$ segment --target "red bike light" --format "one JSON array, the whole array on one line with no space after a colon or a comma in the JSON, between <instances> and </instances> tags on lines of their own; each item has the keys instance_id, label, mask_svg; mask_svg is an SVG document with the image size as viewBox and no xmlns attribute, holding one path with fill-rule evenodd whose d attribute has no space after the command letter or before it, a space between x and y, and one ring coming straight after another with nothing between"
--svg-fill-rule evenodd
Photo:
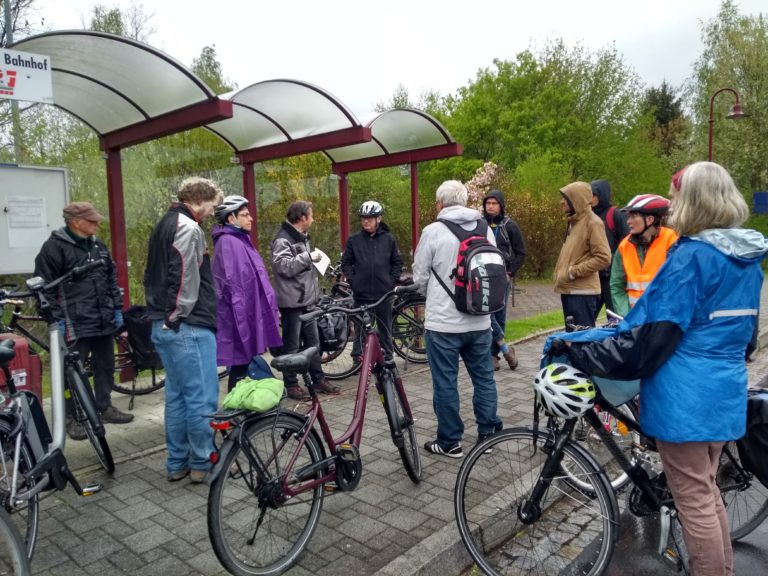
<instances>
[{"instance_id":1,"label":"red bike light","mask_svg":"<svg viewBox=\"0 0 768 576\"><path fill-rule=\"evenodd\" d=\"M212 420L209 424L211 428L217 431L222 431L230 429L231 425L230 421L225 420L221 421L216 420Z\"/></svg>"},{"instance_id":2,"label":"red bike light","mask_svg":"<svg viewBox=\"0 0 768 576\"><path fill-rule=\"evenodd\" d=\"M214 451L210 453L209 458L210 462L215 465L219 460L219 453L216 451Z\"/></svg>"}]
</instances>

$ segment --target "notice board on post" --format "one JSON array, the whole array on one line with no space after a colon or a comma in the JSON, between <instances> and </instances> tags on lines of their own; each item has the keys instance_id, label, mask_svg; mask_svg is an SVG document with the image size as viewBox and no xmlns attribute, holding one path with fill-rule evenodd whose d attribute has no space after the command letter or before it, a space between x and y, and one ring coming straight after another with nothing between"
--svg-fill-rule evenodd
<instances>
[{"instance_id":1,"label":"notice board on post","mask_svg":"<svg viewBox=\"0 0 768 576\"><path fill-rule=\"evenodd\" d=\"M42 245L49 237L52 231L64 225L62 211L68 202L68 173L66 169L60 168L8 165L0 164L0 274L23 274L32 273L34 269L34 260Z\"/></svg>"}]
</instances>

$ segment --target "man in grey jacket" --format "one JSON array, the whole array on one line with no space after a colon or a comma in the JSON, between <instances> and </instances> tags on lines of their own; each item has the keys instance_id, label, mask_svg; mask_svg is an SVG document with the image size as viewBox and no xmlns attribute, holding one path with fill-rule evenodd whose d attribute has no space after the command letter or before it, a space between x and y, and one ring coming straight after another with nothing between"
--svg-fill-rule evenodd
<instances>
[{"instance_id":1,"label":"man in grey jacket","mask_svg":"<svg viewBox=\"0 0 768 576\"><path fill-rule=\"evenodd\" d=\"M473 407L477 422L479 441L501 429L503 424L497 413L497 392L489 349L491 343L490 316L469 315L459 311L452 300L432 274L438 274L446 286L452 286L451 272L456 265L460 241L440 220L456 223L471 232L484 217L477 211L466 207L468 195L465 185L452 179L441 184L436 193L438 220L424 229L414 257L413 278L421 293L426 294L426 317L425 321L427 354L433 380L433 407L438 421L437 438L426 443L424 448L429 452L453 458L461 458L463 454L461 443L464 427L460 414L460 402L458 390L458 378L459 356L463 359L473 385ZM488 228L488 240L495 245L494 233Z\"/></svg>"},{"instance_id":2,"label":"man in grey jacket","mask_svg":"<svg viewBox=\"0 0 768 576\"><path fill-rule=\"evenodd\" d=\"M304 201L296 201L289 206L286 218L271 243L271 260L275 287L281 319L283 344L283 354L289 354L314 346L319 348L319 337L316 319L308 323L301 323L300 316L314 307L318 302L320 295L316 270L313 263L320 260L320 252L310 250L308 231L313 222L312 203ZM322 393L335 394L339 393L339 388L331 384L323 375L319 354L312 358L309 371L315 390ZM295 374L286 374L284 380L288 397L298 400L308 400L308 396L299 385Z\"/></svg>"}]
</instances>

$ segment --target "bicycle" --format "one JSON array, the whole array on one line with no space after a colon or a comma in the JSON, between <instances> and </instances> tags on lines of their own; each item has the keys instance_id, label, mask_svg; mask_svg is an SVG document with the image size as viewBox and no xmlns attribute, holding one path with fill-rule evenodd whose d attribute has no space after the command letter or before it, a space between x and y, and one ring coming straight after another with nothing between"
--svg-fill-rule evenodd
<instances>
[{"instance_id":1,"label":"bicycle","mask_svg":"<svg viewBox=\"0 0 768 576\"><path fill-rule=\"evenodd\" d=\"M47 320L51 361L51 398L53 422L52 432L47 424L41 403L32 392L17 390L8 366L14 357L13 340L0 341L0 366L3 371L10 396L1 402L0 419L0 504L13 518L25 540L27 557L32 558L37 536L39 517L39 493L49 490L63 490L69 483L79 495L87 496L100 492L104 487L97 483L81 487L69 468L64 453L65 439L65 394L69 393L73 399L75 417L81 420L105 470L110 473L114 470L114 462L104 434L104 428L94 404L93 394L84 377L77 353L67 349L50 304L45 294L62 283L78 277L95 266L104 265L99 260L72 269L69 273L47 284L40 278L32 278L26 281L28 291L11 293L0 289L0 304L15 298L34 298L40 315Z\"/></svg>"},{"instance_id":2,"label":"bicycle","mask_svg":"<svg viewBox=\"0 0 768 576\"><path fill-rule=\"evenodd\" d=\"M529 427L506 429L481 442L469 453L461 467L455 486L454 507L460 535L471 557L486 574L581 574L595 576L602 574L608 567L618 535L621 519L617 497L603 468L590 451L572 437L578 418L562 419L550 417L545 428ZM636 516L659 515L660 529L658 552L661 557L672 562L678 570L685 568L685 552L673 499L667 488L663 470L647 454L656 450L653 440L645 436L637 420L606 401L598 389L596 402L614 418L638 435L641 441L634 446L630 460L617 443L595 410L588 410L581 417L599 438L626 475L631 486L626 498L627 509ZM768 489L742 467L734 443L727 443L723 451L716 478L728 513L733 541L745 537L768 517Z\"/></svg>"},{"instance_id":3,"label":"bicycle","mask_svg":"<svg viewBox=\"0 0 768 576\"><path fill-rule=\"evenodd\" d=\"M360 317L366 336L352 420L340 436L334 437L307 371L315 348L273 359L272 366L283 373L301 373L312 401L307 413L301 414L279 408L260 414L240 410L219 412L213 415L211 426L225 438L211 460L215 463L209 477L210 488L207 514L209 537L217 558L230 573L242 576L281 574L296 562L311 538L318 523L325 494L353 491L358 486L362 473L360 448L371 376L375 377L375 386L386 412L392 438L409 478L416 484L421 480L422 466L412 413L402 380L394 363L385 362L377 331L373 326L369 310L395 294L392 290L375 303L354 308L334 307L329 309ZM324 312L314 311L302 315L302 321L312 321Z\"/></svg>"},{"instance_id":4,"label":"bicycle","mask_svg":"<svg viewBox=\"0 0 768 576\"><path fill-rule=\"evenodd\" d=\"M26 555L26 551L24 542L18 530L9 515L4 509L0 507L0 574L13 574L17 576L27 576L31 574L31 570L29 564L29 560Z\"/></svg>"}]
</instances>

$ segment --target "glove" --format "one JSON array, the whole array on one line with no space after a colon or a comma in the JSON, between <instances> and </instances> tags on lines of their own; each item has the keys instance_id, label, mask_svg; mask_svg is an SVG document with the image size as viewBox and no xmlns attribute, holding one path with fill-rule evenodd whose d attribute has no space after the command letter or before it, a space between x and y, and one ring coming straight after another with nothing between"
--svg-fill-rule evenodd
<instances>
[{"instance_id":1,"label":"glove","mask_svg":"<svg viewBox=\"0 0 768 576\"><path fill-rule=\"evenodd\" d=\"M124 320L122 311L118 309L117 308L114 312L114 318L115 330L118 331L124 326Z\"/></svg>"},{"instance_id":2,"label":"glove","mask_svg":"<svg viewBox=\"0 0 768 576\"><path fill-rule=\"evenodd\" d=\"M321 255L318 250L313 250L310 254L310 255L312 262L319 262L321 259Z\"/></svg>"}]
</instances>

